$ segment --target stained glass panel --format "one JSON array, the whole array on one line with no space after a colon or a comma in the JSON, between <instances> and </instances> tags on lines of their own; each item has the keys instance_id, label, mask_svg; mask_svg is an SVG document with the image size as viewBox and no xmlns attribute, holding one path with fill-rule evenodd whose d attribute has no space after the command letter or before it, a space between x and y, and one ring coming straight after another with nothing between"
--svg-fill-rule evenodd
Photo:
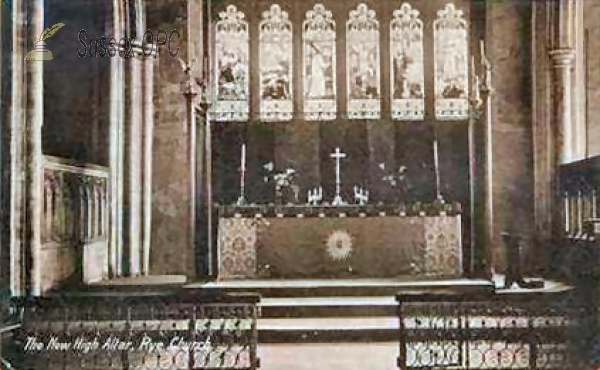
<instances>
[{"instance_id":1,"label":"stained glass panel","mask_svg":"<svg viewBox=\"0 0 600 370\"><path fill-rule=\"evenodd\" d=\"M292 25L287 12L282 10L279 5L275 4L267 11L263 12L263 16L259 26L260 38L260 116L262 121L284 121L291 120L293 111L292 92Z\"/></svg>"},{"instance_id":2,"label":"stained glass panel","mask_svg":"<svg viewBox=\"0 0 600 370\"><path fill-rule=\"evenodd\" d=\"M304 115L306 120L335 120L337 107L336 102L336 36L335 23L332 18L332 13L321 4L316 4L313 9L306 13L306 19L303 24L303 38L304 64L303 69L304 91Z\"/></svg>"},{"instance_id":3,"label":"stained glass panel","mask_svg":"<svg viewBox=\"0 0 600 370\"><path fill-rule=\"evenodd\" d=\"M434 44L435 94L435 114L438 119L466 119L468 115L468 37L467 22L463 17L463 12L455 8L454 4L448 3L443 10L438 11L438 16L434 23Z\"/></svg>"},{"instance_id":4,"label":"stained glass panel","mask_svg":"<svg viewBox=\"0 0 600 370\"><path fill-rule=\"evenodd\" d=\"M376 18L375 11L370 9L363 3L350 12L350 17L347 23L347 56L348 110L348 117L352 119L363 118L375 119L380 117L380 71L379 24Z\"/></svg>"},{"instance_id":5,"label":"stained glass panel","mask_svg":"<svg viewBox=\"0 0 600 370\"><path fill-rule=\"evenodd\" d=\"M407 3L403 3L400 9L393 12L393 18L390 24L390 40L392 104L392 118L402 120L414 120L423 119L425 111L424 88L423 43L423 24L419 17L419 12Z\"/></svg>"},{"instance_id":6,"label":"stained glass panel","mask_svg":"<svg viewBox=\"0 0 600 370\"><path fill-rule=\"evenodd\" d=\"M249 40L248 23L244 20L245 15L234 6L230 5L218 15L220 19L215 26L215 49L216 61L215 76L214 80L216 84L217 98L216 104L214 109L215 119L222 121L246 121L249 117Z\"/></svg>"}]
</instances>

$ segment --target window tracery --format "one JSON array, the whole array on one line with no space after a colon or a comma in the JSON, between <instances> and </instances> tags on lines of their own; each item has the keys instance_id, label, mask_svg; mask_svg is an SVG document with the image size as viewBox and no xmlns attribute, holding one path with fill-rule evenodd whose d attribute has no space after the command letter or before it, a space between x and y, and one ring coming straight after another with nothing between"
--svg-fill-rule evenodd
<instances>
[{"instance_id":1,"label":"window tracery","mask_svg":"<svg viewBox=\"0 0 600 370\"><path fill-rule=\"evenodd\" d=\"M379 44L380 30L379 23L376 18L375 11L368 8L366 4L360 3L355 10L350 11L349 18L346 25L347 31L346 35L347 39L346 72L347 76L348 96L347 104L348 108L348 118L357 119L363 118L374 119L380 118L381 114L380 93L381 89L380 82L380 48Z\"/></svg>"},{"instance_id":2,"label":"window tracery","mask_svg":"<svg viewBox=\"0 0 600 370\"><path fill-rule=\"evenodd\" d=\"M331 11L327 10L322 4L316 4L313 9L308 11L303 26L303 70L304 92L304 117L308 120L335 120L337 110L336 95L336 28Z\"/></svg>"},{"instance_id":3,"label":"window tracery","mask_svg":"<svg viewBox=\"0 0 600 370\"><path fill-rule=\"evenodd\" d=\"M410 4L404 2L401 7L393 12L393 18L390 24L390 53L392 104L391 114L393 119L402 120L419 120L424 118L425 111L424 88L423 43L423 23L419 18L419 11L412 8Z\"/></svg>"},{"instance_id":4,"label":"window tracery","mask_svg":"<svg viewBox=\"0 0 600 370\"><path fill-rule=\"evenodd\" d=\"M216 64L214 81L216 85L217 99L214 111L216 120L225 121L246 121L249 117L249 39L248 24L245 20L245 15L234 6L230 5L224 11L219 14L220 19L215 26L215 46Z\"/></svg>"},{"instance_id":5,"label":"window tracery","mask_svg":"<svg viewBox=\"0 0 600 370\"><path fill-rule=\"evenodd\" d=\"M264 121L286 121L291 120L293 112L293 73L292 24L289 19L288 12L283 10L278 4L273 4L269 10L264 12L259 26L260 42L259 52L260 66L259 74L260 78L260 119Z\"/></svg>"},{"instance_id":6,"label":"window tracery","mask_svg":"<svg viewBox=\"0 0 600 370\"><path fill-rule=\"evenodd\" d=\"M468 115L468 41L467 22L463 17L463 11L455 8L454 4L448 3L442 10L438 11L438 15L433 25L434 29L434 63L435 85L435 116L439 119L466 119Z\"/></svg>"}]
</instances>

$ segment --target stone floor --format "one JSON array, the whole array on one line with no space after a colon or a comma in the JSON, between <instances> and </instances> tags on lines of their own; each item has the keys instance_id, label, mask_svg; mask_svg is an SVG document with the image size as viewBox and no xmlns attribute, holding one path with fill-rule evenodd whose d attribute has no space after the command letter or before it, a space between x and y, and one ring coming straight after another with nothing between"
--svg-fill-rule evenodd
<instances>
[{"instance_id":1,"label":"stone floor","mask_svg":"<svg viewBox=\"0 0 600 370\"><path fill-rule=\"evenodd\" d=\"M383 342L381 343L329 343L307 344L264 344L259 347L259 354L261 361L261 370L362 370L397 370L396 361L399 351L397 342Z\"/></svg>"}]
</instances>

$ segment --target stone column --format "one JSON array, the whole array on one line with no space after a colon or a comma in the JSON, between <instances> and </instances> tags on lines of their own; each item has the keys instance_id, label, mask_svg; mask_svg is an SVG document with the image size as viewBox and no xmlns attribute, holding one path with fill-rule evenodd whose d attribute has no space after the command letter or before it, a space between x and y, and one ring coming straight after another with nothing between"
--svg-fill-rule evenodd
<instances>
[{"instance_id":1,"label":"stone column","mask_svg":"<svg viewBox=\"0 0 600 370\"><path fill-rule=\"evenodd\" d=\"M42 139L42 130L44 114L43 110L44 106L43 61L31 61L26 64L27 72L27 104L26 127L26 159L27 163L26 214L27 241L26 264L30 269L30 294L37 296L42 293L41 231L43 170ZM31 20L28 26L28 39L32 41L30 46L34 46L33 40L39 38L44 29L44 0L29 0L28 9L31 15Z\"/></svg>"},{"instance_id":2,"label":"stone column","mask_svg":"<svg viewBox=\"0 0 600 370\"><path fill-rule=\"evenodd\" d=\"M24 0L13 0L12 5L12 52L11 97L10 112L11 116L10 131L10 172L11 176L10 193L10 215L9 219L10 239L10 245L11 293L16 296L22 296L25 292L25 284L22 254L23 243L22 222L24 214L24 194L25 164L23 158L24 153L23 140L24 131L23 124L25 111L24 100L25 89L24 82L25 65L23 57L28 52L26 38L27 38L26 27L27 18L24 9Z\"/></svg>"},{"instance_id":3,"label":"stone column","mask_svg":"<svg viewBox=\"0 0 600 370\"><path fill-rule=\"evenodd\" d=\"M556 154L555 160L557 165L569 162L572 158L574 154L573 141L572 102L572 65L574 60L575 54L573 49L568 48L560 48L550 51L550 55L555 73L554 78L554 126Z\"/></svg>"},{"instance_id":4,"label":"stone column","mask_svg":"<svg viewBox=\"0 0 600 370\"><path fill-rule=\"evenodd\" d=\"M157 61L152 57L147 57L143 60L144 70L144 135L143 166L143 221L142 264L142 274L146 275L150 275L150 258L151 238L152 216L152 175L154 120L154 67Z\"/></svg>"},{"instance_id":5,"label":"stone column","mask_svg":"<svg viewBox=\"0 0 600 370\"><path fill-rule=\"evenodd\" d=\"M575 56L574 51L570 48L561 48L550 51L550 55L554 72L554 76L553 123L551 133L554 139L554 156L553 160L556 168L562 164L569 162L573 157L574 152L573 143L573 136L574 132L572 118L572 64ZM562 222L563 216L561 204L560 184L558 170L553 170L554 175L551 180L551 187L553 190L551 208L552 219L551 232L555 240L561 237L564 227Z\"/></svg>"},{"instance_id":6,"label":"stone column","mask_svg":"<svg viewBox=\"0 0 600 370\"><path fill-rule=\"evenodd\" d=\"M146 161L151 161L151 155L147 159L144 154L146 149L143 137L148 133L143 121L146 115L143 68L144 64L143 46L139 42L133 45L134 50L127 60L129 69L128 78L128 117L126 141L126 153L127 173L126 193L128 224L127 240L128 250L124 255L128 260L128 272L130 276L139 276L142 272L142 267L145 256L143 246L145 242L144 237L147 233L144 228L146 224L144 220L145 194L146 187L144 183ZM139 0L130 0L129 6L134 8L135 18L131 36L141 40L144 34L145 18L143 2Z\"/></svg>"},{"instance_id":7,"label":"stone column","mask_svg":"<svg viewBox=\"0 0 600 370\"><path fill-rule=\"evenodd\" d=\"M110 60L111 68L110 89L109 158L110 175L109 194L110 209L109 222L110 227L109 246L109 277L116 277L122 274L123 226L123 152L124 126L124 78L125 60L117 55ZM124 34L123 3L119 0L112 0L112 32L118 41Z\"/></svg>"},{"instance_id":8,"label":"stone column","mask_svg":"<svg viewBox=\"0 0 600 370\"><path fill-rule=\"evenodd\" d=\"M142 230L141 225L141 213L142 209L141 205L142 191L142 169L143 165L142 156L142 123L143 117L142 62L137 55L129 58L129 65L130 69L129 78L129 116L127 142L128 172L128 182L127 191L129 222L128 242L129 250L129 275L135 276L140 274L140 259Z\"/></svg>"}]
</instances>

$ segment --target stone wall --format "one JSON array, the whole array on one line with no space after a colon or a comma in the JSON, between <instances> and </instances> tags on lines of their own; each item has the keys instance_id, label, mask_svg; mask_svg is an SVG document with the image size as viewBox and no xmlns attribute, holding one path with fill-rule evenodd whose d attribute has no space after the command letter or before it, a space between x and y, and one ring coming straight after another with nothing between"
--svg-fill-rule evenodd
<instances>
[{"instance_id":1,"label":"stone wall","mask_svg":"<svg viewBox=\"0 0 600 370\"><path fill-rule=\"evenodd\" d=\"M85 41L88 45L91 40L103 36L108 37L104 22L105 16L110 10L93 1L75 2L64 0L56 0L45 6L45 25L49 26L62 21L66 25L47 40L47 47L53 54L54 59L44 64L44 107L43 150L45 154L89 163L108 165L109 80L110 72L110 58L97 55L95 44L84 46L79 42L79 32L84 29L86 33ZM77 53L87 51L83 57Z\"/></svg>"},{"instance_id":2,"label":"stone wall","mask_svg":"<svg viewBox=\"0 0 600 370\"><path fill-rule=\"evenodd\" d=\"M148 27L152 29L178 30L182 38L173 38L172 50L177 46L181 49L176 57L171 57L165 47L160 50L159 61L155 75L155 128L154 137L152 238L150 270L152 274L178 274L195 275L194 252L192 247L191 212L191 190L190 131L186 98L183 93L182 83L186 78L179 60L187 61L196 58L196 67L202 64L201 50L198 45L189 47L191 43L201 44L201 22L197 20L188 22L190 9L199 6L200 1L191 3L189 8L186 1L175 0L156 1L149 7ZM190 28L194 36L190 38Z\"/></svg>"},{"instance_id":3,"label":"stone wall","mask_svg":"<svg viewBox=\"0 0 600 370\"><path fill-rule=\"evenodd\" d=\"M533 213L533 169L531 103L531 7L521 2L505 2L488 2L486 17L487 24L486 37L486 50L492 66L494 92L492 96L493 106L493 191L495 223L493 234L498 249L501 268L507 263L504 256L506 248L499 237L500 233L504 231L525 236L524 254L532 254L531 246L534 228Z\"/></svg>"}]
</instances>

